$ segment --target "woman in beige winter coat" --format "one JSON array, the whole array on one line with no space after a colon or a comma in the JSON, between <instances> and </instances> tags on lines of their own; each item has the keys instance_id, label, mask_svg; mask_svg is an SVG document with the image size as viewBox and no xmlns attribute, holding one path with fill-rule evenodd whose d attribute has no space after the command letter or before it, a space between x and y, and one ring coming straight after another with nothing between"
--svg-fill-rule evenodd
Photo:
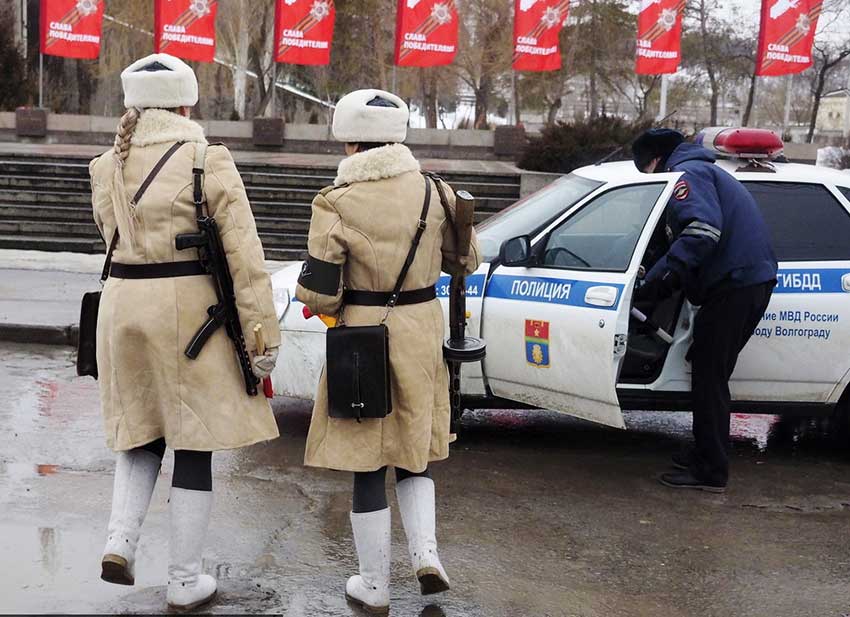
<instances>
[{"instance_id":1,"label":"woman in beige winter coat","mask_svg":"<svg viewBox=\"0 0 850 617\"><path fill-rule=\"evenodd\" d=\"M252 370L258 378L268 375L273 368L280 336L262 247L241 178L226 147L208 145L201 126L189 119L189 110L198 100L197 79L189 66L168 54L156 54L135 62L121 74L127 112L122 118L113 150L95 159L90 166L95 221L108 245L116 238L110 275L103 289L97 325L97 354L101 397L107 442L117 453L112 509L102 564L102 579L115 583L133 585L135 550L166 445L175 450L175 466L170 497L171 535L167 599L170 606L184 609L201 605L214 597L216 580L201 572L201 554L212 502L211 451L240 447L277 437L278 431L268 401L262 396L249 396L233 344L222 326L213 334L194 361L183 351L217 300L211 277L202 270L197 249L176 250L175 236L198 231L193 196L193 167L202 168L207 213L217 221L229 263L243 332L250 334L261 323L269 351L264 355L253 355ZM246 336L249 352L253 352L254 336Z\"/></svg>"},{"instance_id":2,"label":"woman in beige winter coat","mask_svg":"<svg viewBox=\"0 0 850 617\"><path fill-rule=\"evenodd\" d=\"M342 315L347 326L376 325L383 319L389 294L359 294L355 292L388 292L393 289L416 232L428 181L432 188L425 229L398 303L388 316L392 405L392 412L383 419L341 419L329 417L326 374L322 371L304 457L307 465L355 472L351 520L361 573L349 579L345 589L348 599L376 613L389 610L390 515L385 492L386 467L396 467L398 502L408 539L411 558L423 595L448 590L449 580L438 558L435 531L435 489L428 468L430 462L446 459L451 438L447 370L442 354L444 323L440 302L435 299L434 286L442 271L472 273L480 263L474 235L470 255L456 255L451 225L434 180L421 175L419 164L405 145L409 109L398 96L379 90L362 90L348 94L337 103L332 126L336 139L345 142L348 157L340 163L336 183L315 197L308 246L309 257L302 270L296 295L314 314ZM449 186L439 181L446 198L448 212L453 212L454 196ZM364 306L365 295L375 302Z\"/></svg>"}]
</instances>

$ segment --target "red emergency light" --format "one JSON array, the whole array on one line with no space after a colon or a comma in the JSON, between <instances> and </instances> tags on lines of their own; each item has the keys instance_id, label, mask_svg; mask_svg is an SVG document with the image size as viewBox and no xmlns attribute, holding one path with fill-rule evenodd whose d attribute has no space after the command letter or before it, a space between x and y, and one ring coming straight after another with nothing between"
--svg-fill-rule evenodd
<instances>
[{"instance_id":1,"label":"red emergency light","mask_svg":"<svg viewBox=\"0 0 850 617\"><path fill-rule=\"evenodd\" d=\"M780 137L774 132L764 129L714 127L704 129L698 134L695 142L718 154L743 159L771 159L782 153L784 145Z\"/></svg>"}]
</instances>

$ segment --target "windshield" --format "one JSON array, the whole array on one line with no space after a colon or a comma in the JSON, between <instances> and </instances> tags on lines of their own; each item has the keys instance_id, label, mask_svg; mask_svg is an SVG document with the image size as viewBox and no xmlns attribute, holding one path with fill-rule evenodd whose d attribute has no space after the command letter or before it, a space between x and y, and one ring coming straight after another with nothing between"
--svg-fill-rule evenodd
<instances>
[{"instance_id":1,"label":"windshield","mask_svg":"<svg viewBox=\"0 0 850 617\"><path fill-rule=\"evenodd\" d=\"M569 174L486 220L476 228L478 238L484 261L491 261L497 257L503 241L522 235L532 235L547 225L557 216L602 185L603 183L578 176L574 174Z\"/></svg>"}]
</instances>

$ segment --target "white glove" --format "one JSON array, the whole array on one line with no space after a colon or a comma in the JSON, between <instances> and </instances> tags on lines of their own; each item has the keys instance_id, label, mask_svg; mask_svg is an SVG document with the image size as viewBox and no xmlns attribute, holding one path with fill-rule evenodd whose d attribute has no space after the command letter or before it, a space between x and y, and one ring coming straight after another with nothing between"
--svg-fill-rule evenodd
<instances>
[{"instance_id":1,"label":"white glove","mask_svg":"<svg viewBox=\"0 0 850 617\"><path fill-rule=\"evenodd\" d=\"M255 376L261 379L268 377L272 372L276 363L279 349L276 347L267 349L264 355L255 355L252 361L252 369Z\"/></svg>"}]
</instances>

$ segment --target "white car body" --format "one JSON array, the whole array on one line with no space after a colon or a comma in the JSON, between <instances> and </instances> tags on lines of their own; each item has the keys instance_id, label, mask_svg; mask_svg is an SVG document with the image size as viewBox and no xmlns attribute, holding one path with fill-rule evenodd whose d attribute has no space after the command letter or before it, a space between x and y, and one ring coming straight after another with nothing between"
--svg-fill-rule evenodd
<instances>
[{"instance_id":1,"label":"white car body","mask_svg":"<svg viewBox=\"0 0 850 617\"><path fill-rule=\"evenodd\" d=\"M560 229L574 246L594 253L614 246L626 247L617 268L557 264L508 267L491 258L467 279L468 332L487 341L487 357L481 362L462 366L462 390L468 407L495 405L545 408L616 427L624 427L621 409L689 409L690 364L686 359L695 309L683 299L667 326L674 340L665 353L650 350L646 363L629 345L648 342L630 317L632 291L653 234L663 229L663 212L681 172L643 175L629 162L583 167L555 182L495 218L500 224L485 223L480 235L485 255L492 258L505 239L492 230L540 209L547 199L549 218L526 223L534 247L547 242L545 256L576 255L558 244ZM850 383L850 234L843 235L843 250L837 241L806 241L822 224L827 234L850 229L850 176L826 168L775 162L772 172L732 159L716 163L759 194L761 208L792 213L787 220L771 213L773 229L784 236L776 247L780 263L779 281L764 319L741 355L730 385L736 410L759 412L828 413L834 409ZM273 377L276 394L312 400L323 361L325 325L317 318L305 319L294 293L299 267L294 265L273 275L283 340L279 362ZM607 230L584 233L581 226L592 227L594 217L613 228L624 224L626 231L606 237ZM447 312L448 276L437 282L438 295ZM629 371L655 369L645 375L623 375L624 360L631 352ZM795 193L818 200L792 207ZM592 188L575 201L576 185ZM622 220L643 211L632 227ZM526 340L529 327L542 337ZM803 238L800 246L792 245L796 236ZM563 207L556 205L563 192Z\"/></svg>"}]
</instances>

